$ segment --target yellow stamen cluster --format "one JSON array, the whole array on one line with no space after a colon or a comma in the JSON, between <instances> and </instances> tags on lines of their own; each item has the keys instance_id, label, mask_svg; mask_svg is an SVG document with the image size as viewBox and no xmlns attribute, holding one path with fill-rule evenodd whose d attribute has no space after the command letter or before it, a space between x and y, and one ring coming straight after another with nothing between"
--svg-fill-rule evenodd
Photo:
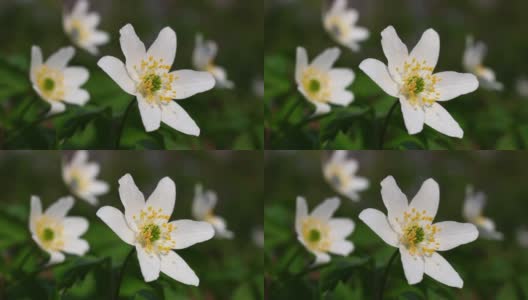
<instances>
[{"instance_id":1,"label":"yellow stamen cluster","mask_svg":"<svg viewBox=\"0 0 528 300\"><path fill-rule=\"evenodd\" d=\"M302 221L301 227L301 231L303 239L308 248L314 251L326 252L330 249L331 245L330 232L330 228L328 224L316 218L312 217L307 217Z\"/></svg>"},{"instance_id":2,"label":"yellow stamen cluster","mask_svg":"<svg viewBox=\"0 0 528 300\"><path fill-rule=\"evenodd\" d=\"M411 255L428 256L432 255L439 247L439 243L436 241L435 236L440 230L437 226L431 224L433 218L427 215L426 210L418 211L414 208L409 212L404 212L403 221L396 217L396 221L400 223L402 230L400 237L400 241L408 250Z\"/></svg>"},{"instance_id":3,"label":"yellow stamen cluster","mask_svg":"<svg viewBox=\"0 0 528 300\"><path fill-rule=\"evenodd\" d=\"M330 85L330 79L328 74L313 67L307 67L302 73L301 79L301 83L305 92L310 99L314 101L325 103L329 101L331 96Z\"/></svg>"},{"instance_id":4,"label":"yellow stamen cluster","mask_svg":"<svg viewBox=\"0 0 528 300\"><path fill-rule=\"evenodd\" d=\"M88 181L85 175L84 177L82 173L80 170L76 169L72 169L69 171L69 175L70 181L69 179L69 184L72 190L79 192L80 192L84 191L87 187L88 185Z\"/></svg>"},{"instance_id":5,"label":"yellow stamen cluster","mask_svg":"<svg viewBox=\"0 0 528 300\"><path fill-rule=\"evenodd\" d=\"M162 214L162 209L154 209L151 205L146 208L140 211L139 216L135 215L134 214L133 219L136 223L138 230L136 235L136 239L148 253L156 253L165 254L176 246L176 242L172 239L171 234L175 229L174 225L169 223L168 222L170 216Z\"/></svg>"},{"instance_id":6,"label":"yellow stamen cluster","mask_svg":"<svg viewBox=\"0 0 528 300\"><path fill-rule=\"evenodd\" d=\"M440 94L436 89L436 84L441 80L437 76L432 74L434 68L427 65L425 59L423 62L419 62L414 58L409 62L404 62L403 70L397 66L396 71L400 73L402 80L400 87L400 91L406 98L412 106L417 107L429 106L436 102L439 98Z\"/></svg>"},{"instance_id":7,"label":"yellow stamen cluster","mask_svg":"<svg viewBox=\"0 0 528 300\"><path fill-rule=\"evenodd\" d=\"M81 44L89 38L90 33L87 29L85 25L81 21L77 19L73 19L70 23L68 30L69 33L71 38L78 43Z\"/></svg>"},{"instance_id":8,"label":"yellow stamen cluster","mask_svg":"<svg viewBox=\"0 0 528 300\"><path fill-rule=\"evenodd\" d=\"M343 39L350 35L350 26L345 22L344 21L342 17L335 15L334 15L327 17L325 20L325 25L327 29L327 30L331 32L340 39Z\"/></svg>"},{"instance_id":9,"label":"yellow stamen cluster","mask_svg":"<svg viewBox=\"0 0 528 300\"><path fill-rule=\"evenodd\" d=\"M139 82L136 88L149 103L156 103L164 101L166 102L170 101L176 97L176 92L173 88L173 83L178 77L169 73L171 66L164 64L162 58L156 59L152 56L150 56L146 59L142 60L140 64L133 67L139 76Z\"/></svg>"},{"instance_id":10,"label":"yellow stamen cluster","mask_svg":"<svg viewBox=\"0 0 528 300\"><path fill-rule=\"evenodd\" d=\"M349 186L350 182L350 176L347 176L347 175L344 170L340 165L336 164L330 164L325 167L325 175L326 177L332 184L340 189L345 190Z\"/></svg>"},{"instance_id":11,"label":"yellow stamen cluster","mask_svg":"<svg viewBox=\"0 0 528 300\"><path fill-rule=\"evenodd\" d=\"M42 95L49 100L55 101L59 101L63 99L65 94L64 80L64 76L62 71L48 67L47 65L42 65L36 72L36 76L37 85Z\"/></svg>"},{"instance_id":12,"label":"yellow stamen cluster","mask_svg":"<svg viewBox=\"0 0 528 300\"><path fill-rule=\"evenodd\" d=\"M42 215L36 220L35 225L36 234L43 248L50 251L56 251L64 249L64 228L61 222L57 219Z\"/></svg>"}]
</instances>

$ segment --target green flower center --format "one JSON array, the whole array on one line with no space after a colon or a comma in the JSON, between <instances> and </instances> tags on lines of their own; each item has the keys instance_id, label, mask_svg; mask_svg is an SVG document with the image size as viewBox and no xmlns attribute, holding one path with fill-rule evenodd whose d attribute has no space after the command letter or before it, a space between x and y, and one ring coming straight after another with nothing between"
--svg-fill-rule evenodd
<instances>
[{"instance_id":1,"label":"green flower center","mask_svg":"<svg viewBox=\"0 0 528 300\"><path fill-rule=\"evenodd\" d=\"M45 91L50 91L54 90L55 86L55 81L53 79L49 78L45 78L43 82L43 86L42 86Z\"/></svg>"},{"instance_id":2,"label":"green flower center","mask_svg":"<svg viewBox=\"0 0 528 300\"><path fill-rule=\"evenodd\" d=\"M408 79L407 84L408 90L415 95L420 93L424 91L425 87L425 82L423 78L418 76L412 76L412 77Z\"/></svg>"},{"instance_id":3,"label":"green flower center","mask_svg":"<svg viewBox=\"0 0 528 300\"><path fill-rule=\"evenodd\" d=\"M311 229L313 230L310 230L308 238L310 242L317 242L321 239L321 235L320 231L316 229Z\"/></svg>"},{"instance_id":4,"label":"green flower center","mask_svg":"<svg viewBox=\"0 0 528 300\"><path fill-rule=\"evenodd\" d=\"M52 241L54 238L55 234L53 230L49 228L45 228L43 232L42 237L44 241Z\"/></svg>"},{"instance_id":5,"label":"green flower center","mask_svg":"<svg viewBox=\"0 0 528 300\"><path fill-rule=\"evenodd\" d=\"M162 81L160 76L155 74L150 74L145 77L143 84L145 90L151 92L149 93L153 93L161 89L162 85Z\"/></svg>"},{"instance_id":6,"label":"green flower center","mask_svg":"<svg viewBox=\"0 0 528 300\"><path fill-rule=\"evenodd\" d=\"M315 93L317 93L321 88L321 84L318 80L314 79L313 79L311 80L310 80L308 88L309 88L310 92Z\"/></svg>"},{"instance_id":7,"label":"green flower center","mask_svg":"<svg viewBox=\"0 0 528 300\"><path fill-rule=\"evenodd\" d=\"M146 225L143 229L143 232L145 239L149 240L150 242L154 242L160 239L161 231L158 225L152 224L148 224L150 225Z\"/></svg>"},{"instance_id":8,"label":"green flower center","mask_svg":"<svg viewBox=\"0 0 528 300\"><path fill-rule=\"evenodd\" d=\"M412 244L415 245L423 241L425 236L425 233L423 228L417 225L410 226L412 227L407 228L406 233L407 241Z\"/></svg>"}]
</instances>

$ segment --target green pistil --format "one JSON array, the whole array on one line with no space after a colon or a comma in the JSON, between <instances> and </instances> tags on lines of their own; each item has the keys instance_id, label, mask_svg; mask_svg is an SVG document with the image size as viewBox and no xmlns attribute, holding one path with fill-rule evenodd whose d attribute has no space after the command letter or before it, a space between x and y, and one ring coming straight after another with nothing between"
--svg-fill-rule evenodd
<instances>
[{"instance_id":1,"label":"green pistil","mask_svg":"<svg viewBox=\"0 0 528 300\"><path fill-rule=\"evenodd\" d=\"M148 224L150 225L145 226L143 230L144 233L146 234L150 233L150 242L153 242L159 240L161 233L161 231L158 225L152 224Z\"/></svg>"},{"instance_id":2,"label":"green pistil","mask_svg":"<svg viewBox=\"0 0 528 300\"><path fill-rule=\"evenodd\" d=\"M52 91L55 87L55 82L54 80L50 78L45 78L43 84L43 89L47 91Z\"/></svg>"},{"instance_id":3,"label":"green pistil","mask_svg":"<svg viewBox=\"0 0 528 300\"><path fill-rule=\"evenodd\" d=\"M416 245L417 244L423 241L425 236L425 233L422 227L415 225L408 229L409 233L415 232L414 233L414 238L411 242Z\"/></svg>"},{"instance_id":4,"label":"green pistil","mask_svg":"<svg viewBox=\"0 0 528 300\"><path fill-rule=\"evenodd\" d=\"M153 74L149 74L145 79L145 86L148 87L149 91L153 93L161 89L162 83L162 81L159 75Z\"/></svg>"},{"instance_id":5,"label":"green pistil","mask_svg":"<svg viewBox=\"0 0 528 300\"><path fill-rule=\"evenodd\" d=\"M49 228L45 228L43 232L42 238L46 241L50 241L54 239L54 232L53 230Z\"/></svg>"},{"instance_id":6,"label":"green pistil","mask_svg":"<svg viewBox=\"0 0 528 300\"><path fill-rule=\"evenodd\" d=\"M321 239L321 235L320 231L316 230L317 229L313 229L311 230L310 230L308 239L309 239L310 242L317 242Z\"/></svg>"},{"instance_id":7,"label":"green pistil","mask_svg":"<svg viewBox=\"0 0 528 300\"><path fill-rule=\"evenodd\" d=\"M315 79L311 79L309 83L309 87L308 87L311 92L316 93L321 89L321 85L319 81Z\"/></svg>"},{"instance_id":8,"label":"green pistil","mask_svg":"<svg viewBox=\"0 0 528 300\"><path fill-rule=\"evenodd\" d=\"M412 87L412 91L415 95L420 93L423 91L424 91L425 86L425 82L423 78L418 76L412 76L408 81L408 85L411 89Z\"/></svg>"}]
</instances>

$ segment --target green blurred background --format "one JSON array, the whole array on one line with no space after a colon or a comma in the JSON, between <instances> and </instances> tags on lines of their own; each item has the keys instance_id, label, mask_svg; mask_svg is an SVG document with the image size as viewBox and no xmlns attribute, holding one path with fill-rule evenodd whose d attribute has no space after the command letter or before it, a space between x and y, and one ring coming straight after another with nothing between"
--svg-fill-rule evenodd
<instances>
[{"instance_id":1,"label":"green blurred background","mask_svg":"<svg viewBox=\"0 0 528 300\"><path fill-rule=\"evenodd\" d=\"M316 272L301 278L294 276L314 258L304 249L294 258L297 241L294 232L295 200L298 195L306 197L310 211L325 199L337 195L324 179L321 168L322 164L329 156L330 152L316 151L267 151L265 161L265 185L267 193L265 203L265 288L271 299L312 299L377 299L382 272L395 248L386 244L357 217L364 208L375 208L387 213L382 203L379 184L387 175L392 175L408 198L412 199L424 181L429 178L435 179L440 185L440 205L435 221L453 221L464 222L462 211L466 185L470 184L487 195L487 204L482 213L496 222L497 230L503 232L505 237L503 241L479 240L442 253L464 280L464 289L450 288L426 276L422 282L414 286L407 285L399 257L392 266L385 295L390 299L479 299L519 300L528 298L528 251L517 243L516 234L518 229L528 224L526 217L528 190L526 186L528 155L521 152L480 151L476 152L454 151L450 152L398 151L366 151L350 152L349 156L359 160L359 175L370 179L370 188L361 194L361 200L358 204L340 195L341 204L335 216L350 218L356 223L356 229L349 238L357 248L346 259L333 254L332 262Z\"/></svg>"},{"instance_id":2,"label":"green blurred background","mask_svg":"<svg viewBox=\"0 0 528 300\"><path fill-rule=\"evenodd\" d=\"M201 137L187 136L164 125L157 131L149 134L145 132L135 105L125 124L122 148L131 149L254 149L263 147L263 114L261 98L254 88L263 78L262 62L264 38L262 34L263 15L261 1L213 0L180 1L176 0L90 0L90 11L101 13L101 23L98 28L109 33L111 37L110 43L100 48L100 56L109 55L124 59L119 44L119 28L130 22L148 48L163 27L169 26L176 31L178 40L176 59L172 69L192 69L192 53L195 43L195 33L202 33L206 39L216 40L220 49L215 63L226 68L228 75L237 85L233 90L214 89L184 100L180 103L201 128ZM82 108L71 106L65 115L34 126L30 125L46 107L45 102L40 100L30 87L28 70L31 45L41 45L45 59L59 48L71 45L62 28L62 9L70 9L76 1L34 0L2 0L0 7L0 146L12 149L114 149L118 124L131 97L119 88L96 64L99 59L78 48L71 64L87 67L92 75L85 87L91 95L91 100ZM21 128L26 129L14 137L8 137ZM21 113L27 105L32 105L26 113Z\"/></svg>"},{"instance_id":3,"label":"green blurred background","mask_svg":"<svg viewBox=\"0 0 528 300\"><path fill-rule=\"evenodd\" d=\"M320 0L265 0L265 7L265 111L266 147L274 149L379 149L378 142L383 120L395 99L387 95L357 67L363 59L374 58L386 62L381 46L380 31L392 24L407 47L411 50L426 29L433 28L439 33L441 41L440 57L435 71L454 71L463 72L462 60L466 36L470 34L488 45L488 53L483 63L495 70L498 81L505 83L504 92L480 90L444 103L445 107L461 125L465 132L464 138L460 140L444 136L427 127L421 134L410 137L404 127L400 109L392 116L385 143L387 149L515 149L528 147L528 104L526 92L521 97L516 88L519 79L528 77L528 20L525 16L528 6L528 2L524 0L432 0L428 1L418 0L399 1L387 0L348 0L349 6L359 11L358 25L370 29L371 37L361 44L362 51L355 53L341 46L342 54L335 66L352 68L358 76L350 88L357 98L348 108L334 108L329 116L314 122L304 123L314 107L303 99L294 86L295 50L296 46L305 46L310 60L327 48L338 46L325 31L322 25L322 9L329 6L330 1ZM300 98L304 103L296 107L288 118L287 113Z\"/></svg>"},{"instance_id":4,"label":"green blurred background","mask_svg":"<svg viewBox=\"0 0 528 300\"><path fill-rule=\"evenodd\" d=\"M204 188L216 191L219 198L215 213L225 218L229 228L236 234L233 240L212 239L178 252L200 278L200 287L186 286L163 275L156 281L148 284L143 281L135 254L129 262L120 294L127 299L192 299L209 300L220 299L249 300L263 298L263 268L262 249L253 242L253 231L262 228L263 191L263 153L250 151L175 152L141 151L91 151L89 159L101 163L100 179L110 183L110 192L100 198L100 206L109 205L123 210L118 193L118 179L126 173L130 173L141 191L147 196L152 192L160 179L167 176L175 181L177 193L175 209L170 220L192 219L191 208L196 183L202 183ZM28 275L36 269L44 253L28 247L34 243L29 237L28 222L30 195L37 195L41 197L44 209L61 197L69 194L61 179L61 162L63 157L71 157L70 152L28 151L21 152L3 151L0 155L0 179L2 183L2 197L0 201L0 299L111 299L114 289L115 276L131 247L120 240L95 214L97 209L78 199L69 215L87 217L91 225L84 237L92 248L84 258L68 256L66 262L42 273L37 279ZM20 270L23 257L31 250L28 260ZM65 290L61 298L55 298Z\"/></svg>"}]
</instances>

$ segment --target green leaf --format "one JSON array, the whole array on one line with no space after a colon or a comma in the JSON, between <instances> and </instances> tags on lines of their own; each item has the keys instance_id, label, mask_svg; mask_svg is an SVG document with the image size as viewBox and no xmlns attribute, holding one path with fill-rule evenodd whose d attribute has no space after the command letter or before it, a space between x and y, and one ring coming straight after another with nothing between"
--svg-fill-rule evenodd
<instances>
[{"instance_id":1,"label":"green leaf","mask_svg":"<svg viewBox=\"0 0 528 300\"><path fill-rule=\"evenodd\" d=\"M109 268L110 264L110 258L98 258L85 256L76 258L62 265L57 266L54 270L56 281L57 279L57 286L60 288L68 288L72 286L75 282L84 280L84 279L88 273L94 271L95 269L100 267Z\"/></svg>"},{"instance_id":2,"label":"green leaf","mask_svg":"<svg viewBox=\"0 0 528 300\"><path fill-rule=\"evenodd\" d=\"M332 260L332 264L326 268L321 271L321 277L320 284L323 291L329 290L333 290L339 282L345 282L354 272L358 272L360 267L364 265L369 261L369 257L360 257L352 256L350 257L340 258L336 258Z\"/></svg>"}]
</instances>

